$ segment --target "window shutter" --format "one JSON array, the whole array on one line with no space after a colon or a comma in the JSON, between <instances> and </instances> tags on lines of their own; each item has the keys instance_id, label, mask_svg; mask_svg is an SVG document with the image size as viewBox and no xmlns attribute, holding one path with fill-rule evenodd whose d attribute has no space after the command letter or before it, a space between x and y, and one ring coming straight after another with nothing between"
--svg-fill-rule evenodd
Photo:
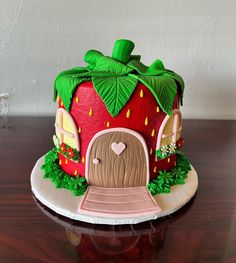
<instances>
[{"instance_id":1,"label":"window shutter","mask_svg":"<svg viewBox=\"0 0 236 263\"><path fill-rule=\"evenodd\" d=\"M59 139L60 143L64 143L68 145L73 148L77 149L79 152L80 148L78 134L77 127L71 115L65 110L61 108L57 109L56 118L55 124L56 134Z\"/></svg>"},{"instance_id":2,"label":"window shutter","mask_svg":"<svg viewBox=\"0 0 236 263\"><path fill-rule=\"evenodd\" d=\"M177 109L176 109L172 111L172 115L170 116L167 115L164 119L159 130L158 137L157 136L156 150L160 149L162 145L168 145L171 143L176 143L176 141L180 138L182 127L182 117L181 112ZM156 157L155 156L157 162L157 155Z\"/></svg>"}]
</instances>

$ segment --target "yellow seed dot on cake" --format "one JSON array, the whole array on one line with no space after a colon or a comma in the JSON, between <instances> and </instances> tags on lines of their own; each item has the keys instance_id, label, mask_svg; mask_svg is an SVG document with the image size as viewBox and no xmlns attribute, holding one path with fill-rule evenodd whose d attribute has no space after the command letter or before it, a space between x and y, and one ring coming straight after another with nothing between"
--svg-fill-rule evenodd
<instances>
[{"instance_id":1,"label":"yellow seed dot on cake","mask_svg":"<svg viewBox=\"0 0 236 263\"><path fill-rule=\"evenodd\" d=\"M145 122L145 126L148 126L149 122L148 116L147 118L146 116L145 120L144 124Z\"/></svg>"},{"instance_id":2,"label":"yellow seed dot on cake","mask_svg":"<svg viewBox=\"0 0 236 263\"><path fill-rule=\"evenodd\" d=\"M65 164L68 164L68 160L66 158L65 160Z\"/></svg>"},{"instance_id":3,"label":"yellow seed dot on cake","mask_svg":"<svg viewBox=\"0 0 236 263\"><path fill-rule=\"evenodd\" d=\"M111 122L107 121L106 126L107 127L109 128L110 127L110 123Z\"/></svg>"},{"instance_id":4,"label":"yellow seed dot on cake","mask_svg":"<svg viewBox=\"0 0 236 263\"><path fill-rule=\"evenodd\" d=\"M160 110L158 106L156 108L156 112L159 112Z\"/></svg>"},{"instance_id":5,"label":"yellow seed dot on cake","mask_svg":"<svg viewBox=\"0 0 236 263\"><path fill-rule=\"evenodd\" d=\"M78 171L76 169L74 172L75 177L76 176L78 175Z\"/></svg>"},{"instance_id":6,"label":"yellow seed dot on cake","mask_svg":"<svg viewBox=\"0 0 236 263\"><path fill-rule=\"evenodd\" d=\"M59 161L59 165L62 165L62 161L60 159Z\"/></svg>"},{"instance_id":7,"label":"yellow seed dot on cake","mask_svg":"<svg viewBox=\"0 0 236 263\"><path fill-rule=\"evenodd\" d=\"M155 135L155 129L153 129L151 135L153 138Z\"/></svg>"},{"instance_id":8,"label":"yellow seed dot on cake","mask_svg":"<svg viewBox=\"0 0 236 263\"><path fill-rule=\"evenodd\" d=\"M144 94L143 90L141 89L140 93L140 97L143 98Z\"/></svg>"},{"instance_id":9,"label":"yellow seed dot on cake","mask_svg":"<svg viewBox=\"0 0 236 263\"><path fill-rule=\"evenodd\" d=\"M153 170L153 171L155 174L157 170L156 165Z\"/></svg>"},{"instance_id":10,"label":"yellow seed dot on cake","mask_svg":"<svg viewBox=\"0 0 236 263\"><path fill-rule=\"evenodd\" d=\"M153 151L152 147L150 150L150 155L152 155Z\"/></svg>"},{"instance_id":11,"label":"yellow seed dot on cake","mask_svg":"<svg viewBox=\"0 0 236 263\"><path fill-rule=\"evenodd\" d=\"M82 163L85 163L85 157L82 157Z\"/></svg>"},{"instance_id":12,"label":"yellow seed dot on cake","mask_svg":"<svg viewBox=\"0 0 236 263\"><path fill-rule=\"evenodd\" d=\"M79 127L78 132L81 133L82 129L83 128Z\"/></svg>"},{"instance_id":13,"label":"yellow seed dot on cake","mask_svg":"<svg viewBox=\"0 0 236 263\"><path fill-rule=\"evenodd\" d=\"M131 110L129 108L126 113L126 118L130 118L131 112Z\"/></svg>"},{"instance_id":14,"label":"yellow seed dot on cake","mask_svg":"<svg viewBox=\"0 0 236 263\"><path fill-rule=\"evenodd\" d=\"M169 157L167 161L168 161L169 164L170 162L170 158Z\"/></svg>"},{"instance_id":15,"label":"yellow seed dot on cake","mask_svg":"<svg viewBox=\"0 0 236 263\"><path fill-rule=\"evenodd\" d=\"M77 104L79 101L79 99L77 95L75 100Z\"/></svg>"},{"instance_id":16,"label":"yellow seed dot on cake","mask_svg":"<svg viewBox=\"0 0 236 263\"><path fill-rule=\"evenodd\" d=\"M93 110L90 108L88 115L91 116L93 115Z\"/></svg>"}]
</instances>

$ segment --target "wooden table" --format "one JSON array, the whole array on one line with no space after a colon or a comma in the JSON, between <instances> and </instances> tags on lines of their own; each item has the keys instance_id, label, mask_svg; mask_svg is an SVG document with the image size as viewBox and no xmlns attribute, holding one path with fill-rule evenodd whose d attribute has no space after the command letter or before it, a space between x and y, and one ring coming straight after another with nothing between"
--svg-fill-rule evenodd
<instances>
[{"instance_id":1,"label":"wooden table","mask_svg":"<svg viewBox=\"0 0 236 263\"><path fill-rule=\"evenodd\" d=\"M48 211L33 198L29 182L31 170L37 159L47 152L52 146L52 136L54 132L54 118L48 117L15 117L10 119L10 130L0 130L0 262L6 263L25 262L139 262L231 262L236 262L236 138L236 122L230 121L204 121L188 120L184 121L185 152L198 172L199 180L199 189L194 199L178 212L166 218L133 226L95 226L66 219Z\"/></svg>"}]
</instances>

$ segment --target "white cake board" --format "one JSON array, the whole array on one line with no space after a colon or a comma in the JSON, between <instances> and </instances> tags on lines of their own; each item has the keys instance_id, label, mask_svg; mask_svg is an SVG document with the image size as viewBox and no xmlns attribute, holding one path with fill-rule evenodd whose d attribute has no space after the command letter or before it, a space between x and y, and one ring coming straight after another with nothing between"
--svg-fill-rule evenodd
<instances>
[{"instance_id":1,"label":"white cake board","mask_svg":"<svg viewBox=\"0 0 236 263\"><path fill-rule=\"evenodd\" d=\"M44 164L44 155L36 163L32 171L31 176L31 187L34 194L37 199L46 206L56 212L56 213L72 219L95 224L121 225L124 224L135 224L150 220L155 219L169 215L179 209L183 206L195 195L198 185L198 177L195 169L191 166L191 170L188 174L188 176L185 180L185 184L181 185L175 185L171 187L171 192L166 194L159 194L153 197L158 205L163 210L159 213L146 216L138 216L131 218L107 218L89 215L83 215L78 213L78 208L83 196L74 196L72 192L68 190L64 189L56 189L53 182L49 179L43 178L43 172L40 167Z\"/></svg>"}]
</instances>

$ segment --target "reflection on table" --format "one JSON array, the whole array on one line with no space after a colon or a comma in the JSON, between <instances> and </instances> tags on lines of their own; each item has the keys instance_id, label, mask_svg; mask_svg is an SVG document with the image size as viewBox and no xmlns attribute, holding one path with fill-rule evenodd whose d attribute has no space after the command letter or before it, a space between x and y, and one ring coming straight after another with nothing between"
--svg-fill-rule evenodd
<instances>
[{"instance_id":1,"label":"reflection on table","mask_svg":"<svg viewBox=\"0 0 236 263\"><path fill-rule=\"evenodd\" d=\"M186 207L180 210L182 211L174 216L174 220L171 216L156 220L150 221L135 225L123 225L117 226L99 225L95 225L69 219L59 215L48 209L35 198L34 199L37 204L44 214L65 228L65 234L68 241L75 247L81 262L155 262L159 253L163 248L168 227L171 223L177 220L184 215L191 206L192 202Z\"/></svg>"}]
</instances>

